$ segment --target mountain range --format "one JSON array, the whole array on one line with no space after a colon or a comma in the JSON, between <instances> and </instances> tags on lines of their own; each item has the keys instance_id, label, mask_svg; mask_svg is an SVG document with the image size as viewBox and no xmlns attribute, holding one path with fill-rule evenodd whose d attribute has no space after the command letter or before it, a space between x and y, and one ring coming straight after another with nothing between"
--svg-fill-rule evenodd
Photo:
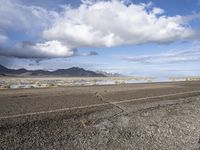
<instances>
[{"instance_id":1,"label":"mountain range","mask_svg":"<svg viewBox=\"0 0 200 150\"><path fill-rule=\"evenodd\" d=\"M54 71L40 70L28 70L23 68L21 69L10 69L1 65L0 66L0 76L58 76L63 77L61 76L68 77L106 77L106 75L102 73L86 70L82 68L76 67L74 67L66 69L59 69Z\"/></svg>"},{"instance_id":2,"label":"mountain range","mask_svg":"<svg viewBox=\"0 0 200 150\"><path fill-rule=\"evenodd\" d=\"M21 69L10 69L2 65L0 65L0 76L48 76L71 77L118 77L123 76L123 75L115 73L109 73L101 71L96 71L96 72L83 69L84 68L74 67L66 69L59 69L54 71L40 70L28 70L23 68Z\"/></svg>"}]
</instances>

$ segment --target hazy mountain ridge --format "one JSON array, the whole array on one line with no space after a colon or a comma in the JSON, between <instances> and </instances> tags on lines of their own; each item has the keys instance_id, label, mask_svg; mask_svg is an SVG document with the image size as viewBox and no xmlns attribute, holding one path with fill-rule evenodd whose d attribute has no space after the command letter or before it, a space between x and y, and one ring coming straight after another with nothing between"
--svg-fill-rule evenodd
<instances>
[{"instance_id":1,"label":"hazy mountain ridge","mask_svg":"<svg viewBox=\"0 0 200 150\"><path fill-rule=\"evenodd\" d=\"M84 68L74 67L66 69L59 69L54 71L38 70L28 70L21 68L23 69L9 69L1 65L0 66L0 75L3 76L58 76L75 77L106 77L106 75L96 72L83 69Z\"/></svg>"}]
</instances>

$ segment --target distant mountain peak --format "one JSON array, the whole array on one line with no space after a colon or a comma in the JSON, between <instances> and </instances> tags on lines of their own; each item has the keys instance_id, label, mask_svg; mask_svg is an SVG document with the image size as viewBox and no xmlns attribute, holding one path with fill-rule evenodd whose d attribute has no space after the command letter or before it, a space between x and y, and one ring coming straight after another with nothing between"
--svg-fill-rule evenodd
<instances>
[{"instance_id":1,"label":"distant mountain peak","mask_svg":"<svg viewBox=\"0 0 200 150\"><path fill-rule=\"evenodd\" d=\"M7 69L7 68L0 64L0 69L3 68Z\"/></svg>"},{"instance_id":2,"label":"distant mountain peak","mask_svg":"<svg viewBox=\"0 0 200 150\"><path fill-rule=\"evenodd\" d=\"M28 76L57 76L74 77L106 77L105 75L97 72L86 70L82 68L78 67L73 67L66 69L60 69L53 71L37 70L27 70L23 68L15 70L16 69L9 69L1 65L0 66L0 74L9 75L13 76L12 75L16 76L20 75L21 76L25 75Z\"/></svg>"},{"instance_id":3,"label":"distant mountain peak","mask_svg":"<svg viewBox=\"0 0 200 150\"><path fill-rule=\"evenodd\" d=\"M6 72L10 70L10 69L7 68L0 64L0 74L2 72Z\"/></svg>"}]
</instances>

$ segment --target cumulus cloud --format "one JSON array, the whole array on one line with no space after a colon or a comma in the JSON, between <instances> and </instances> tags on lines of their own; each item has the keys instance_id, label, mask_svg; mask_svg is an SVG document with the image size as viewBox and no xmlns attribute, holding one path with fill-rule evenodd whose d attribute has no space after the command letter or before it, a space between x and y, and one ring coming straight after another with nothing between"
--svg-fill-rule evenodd
<instances>
[{"instance_id":1,"label":"cumulus cloud","mask_svg":"<svg viewBox=\"0 0 200 150\"><path fill-rule=\"evenodd\" d=\"M126 44L141 44L151 42L160 43L164 43L173 42L177 40L184 40L193 37L195 33L187 24L183 16L174 16L170 17L165 15L163 9L155 7L151 5L147 4L135 4L131 3L127 5L122 1L113 0L111 1L101 1L90 3L84 3L77 8L66 7L63 13L56 20L52 26L43 32L43 37L48 40L58 40L64 42L64 43L73 47L108 47Z\"/></svg>"},{"instance_id":2,"label":"cumulus cloud","mask_svg":"<svg viewBox=\"0 0 200 150\"><path fill-rule=\"evenodd\" d=\"M29 6L25 5L19 0L0 0L1 4L0 9L0 28L3 32L7 33L12 32L17 32L20 36L24 36L25 39L31 35L41 38L37 40L45 41L36 43L32 42L20 41L13 45L9 47L3 46L3 45L8 38L6 35L0 34L0 44L2 44L0 48L0 55L8 57L27 58L33 58L36 60L40 60L44 58L70 57L77 55L76 45L75 48L68 44L63 44L62 40L44 40L40 36L42 31L47 28L60 16L59 12L51 11L41 7L35 6ZM93 52L87 52L89 53L80 56L85 56L98 55Z\"/></svg>"},{"instance_id":3,"label":"cumulus cloud","mask_svg":"<svg viewBox=\"0 0 200 150\"><path fill-rule=\"evenodd\" d=\"M173 50L173 51L160 54L155 55L151 55L135 56L122 56L121 59L124 60L132 62L148 63L152 64L157 63L161 64L164 63L175 63L184 62L199 61L200 59L200 46L193 46L193 47L188 49L182 50Z\"/></svg>"},{"instance_id":4,"label":"cumulus cloud","mask_svg":"<svg viewBox=\"0 0 200 150\"><path fill-rule=\"evenodd\" d=\"M12 47L10 48L1 48L0 51L0 55L11 57L9 56L20 58L48 58L65 57L69 57L74 55L75 50L70 48L58 41L54 40L55 41L49 41L42 43L36 43L36 44L29 42L24 42L18 43Z\"/></svg>"},{"instance_id":5,"label":"cumulus cloud","mask_svg":"<svg viewBox=\"0 0 200 150\"><path fill-rule=\"evenodd\" d=\"M0 0L1 4L0 9L0 28L4 33L17 32L18 35L19 33L21 38L23 35L25 39L32 35L38 38L41 36L41 32L50 25L59 14L58 12L46 10L47 9L35 6L27 6L22 3L18 0ZM3 43L9 38L5 35L0 34L0 44L2 44L0 48L0 55L2 56L22 58L48 58L65 57L69 57L74 55L74 49L61 43L60 41L54 40L43 42L34 43L30 42L18 42L12 46L9 47L3 46Z\"/></svg>"},{"instance_id":6,"label":"cumulus cloud","mask_svg":"<svg viewBox=\"0 0 200 150\"><path fill-rule=\"evenodd\" d=\"M152 42L157 43L164 43L173 42L179 40L185 40L196 37L196 32L187 24L190 19L187 19L183 16L167 16L164 10L153 6L152 3L146 4L134 4L128 0L113 0L109 1L91 0L83 0L79 7L73 8L68 5L63 5L61 10L57 11L51 11L41 7L24 5L20 0L0 0L1 4L0 9L0 28L4 33L19 32L20 36L26 38L31 35L36 35L38 41L42 41L44 42L31 43L16 41L18 42L9 48L1 46L0 55L5 56L9 56L21 58L44 58L67 57L74 56L77 48L92 47L108 47L129 44L140 44ZM5 37L0 35L0 42L4 42L8 36L5 33ZM89 52L87 55L96 55L96 53Z\"/></svg>"},{"instance_id":7,"label":"cumulus cloud","mask_svg":"<svg viewBox=\"0 0 200 150\"><path fill-rule=\"evenodd\" d=\"M26 32L29 34L31 34L33 32L37 32L41 31L51 23L58 15L58 13L54 11L48 11L44 8L39 7L35 6L27 6L19 2L21 1L18 0L0 0L1 5L0 8L0 28L6 32L15 31L21 31Z\"/></svg>"}]
</instances>

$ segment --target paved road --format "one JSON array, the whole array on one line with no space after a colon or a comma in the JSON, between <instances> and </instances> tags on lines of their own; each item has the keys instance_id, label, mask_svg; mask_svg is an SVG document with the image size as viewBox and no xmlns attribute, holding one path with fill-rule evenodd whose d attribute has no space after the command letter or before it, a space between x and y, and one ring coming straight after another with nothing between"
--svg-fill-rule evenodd
<instances>
[{"instance_id":1,"label":"paved road","mask_svg":"<svg viewBox=\"0 0 200 150\"><path fill-rule=\"evenodd\" d=\"M200 82L176 82L172 83L158 83L105 86L75 87L43 89L0 90L0 149L195 149L199 148L198 142L200 134L200 104L199 100L200 92Z\"/></svg>"},{"instance_id":2,"label":"paved road","mask_svg":"<svg viewBox=\"0 0 200 150\"><path fill-rule=\"evenodd\" d=\"M105 103L123 101L135 99L139 99L149 97L155 97L165 95L173 95L170 97L176 97L177 93L179 98L182 95L178 93L183 93L183 96L187 95L191 92L195 92L191 95L194 95L200 92L200 82L179 82L175 83L162 83L140 84L119 85L113 86L98 86L76 87L59 88L41 89L28 89L6 90L0 90L0 118L18 115L22 114L26 114L38 112L46 112L50 111L55 110L78 107L103 104ZM152 100L146 99L150 102Z\"/></svg>"}]
</instances>

